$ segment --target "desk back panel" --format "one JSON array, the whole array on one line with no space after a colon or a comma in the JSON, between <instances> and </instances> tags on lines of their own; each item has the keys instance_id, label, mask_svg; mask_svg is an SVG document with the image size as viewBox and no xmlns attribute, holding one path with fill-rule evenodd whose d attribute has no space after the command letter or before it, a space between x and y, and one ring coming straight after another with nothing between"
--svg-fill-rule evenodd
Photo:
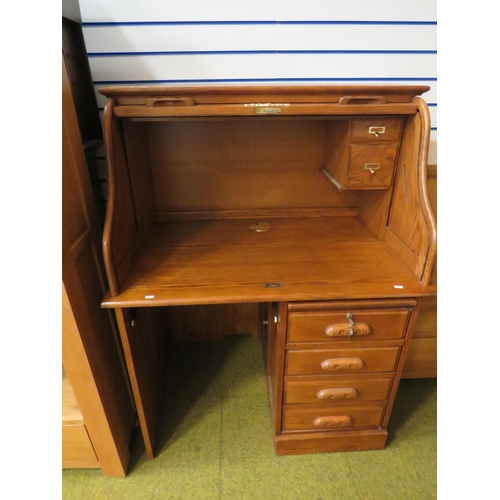
<instances>
[{"instance_id":1,"label":"desk back panel","mask_svg":"<svg viewBox=\"0 0 500 500\"><path fill-rule=\"evenodd\" d=\"M147 129L148 143L144 161L140 164L141 171L147 167L149 155L157 218L164 218L166 214L174 212L250 210L342 208L356 208L358 203L358 193L340 193L326 180L319 170L324 162L327 125L327 120L297 119L234 118L213 120L184 120L140 123ZM138 129L139 122L124 122L126 136L131 135L132 128ZM130 149L132 153L138 149L133 145Z\"/></svg>"}]
</instances>

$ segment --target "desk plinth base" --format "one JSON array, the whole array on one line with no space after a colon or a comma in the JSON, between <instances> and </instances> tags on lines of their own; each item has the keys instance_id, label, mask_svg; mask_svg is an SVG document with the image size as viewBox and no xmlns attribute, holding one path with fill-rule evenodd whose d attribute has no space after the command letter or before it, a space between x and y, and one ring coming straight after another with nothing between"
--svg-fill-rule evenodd
<instances>
[{"instance_id":1,"label":"desk plinth base","mask_svg":"<svg viewBox=\"0 0 500 500\"><path fill-rule=\"evenodd\" d=\"M351 431L343 431L334 433L330 432L308 433L299 433L280 435L275 437L275 447L277 455L309 454L318 453L356 451L377 450L385 448L387 437L387 431L382 429L377 430Z\"/></svg>"}]
</instances>

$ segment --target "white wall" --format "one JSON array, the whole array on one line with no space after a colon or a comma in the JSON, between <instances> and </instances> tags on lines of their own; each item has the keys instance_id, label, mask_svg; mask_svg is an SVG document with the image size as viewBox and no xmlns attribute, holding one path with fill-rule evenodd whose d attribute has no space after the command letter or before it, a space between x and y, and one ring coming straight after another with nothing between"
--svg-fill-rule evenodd
<instances>
[{"instance_id":1,"label":"white wall","mask_svg":"<svg viewBox=\"0 0 500 500\"><path fill-rule=\"evenodd\" d=\"M277 83L304 84L423 84L432 87L424 96L430 107L431 117L431 139L437 139L437 46L436 0L379 0L312 0L308 1L274 0L255 0L251 2L189 0L181 2L168 2L161 0L80 0L80 7L92 75L96 87L120 84L240 84L244 83L267 84ZM103 108L105 100L98 94L99 105Z\"/></svg>"}]
</instances>

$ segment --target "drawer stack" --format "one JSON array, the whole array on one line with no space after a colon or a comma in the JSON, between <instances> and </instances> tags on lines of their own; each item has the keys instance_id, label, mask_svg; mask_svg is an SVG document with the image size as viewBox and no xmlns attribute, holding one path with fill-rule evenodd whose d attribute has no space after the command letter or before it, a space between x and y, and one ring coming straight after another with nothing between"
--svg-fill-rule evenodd
<instances>
[{"instance_id":1,"label":"drawer stack","mask_svg":"<svg viewBox=\"0 0 500 500\"><path fill-rule=\"evenodd\" d=\"M343 141L349 146L336 152L326 166L326 170L339 189L343 190L386 189L391 188L397 156L399 151L403 123L400 117L381 117L366 119L354 119L337 126L336 134L342 129Z\"/></svg>"},{"instance_id":2,"label":"drawer stack","mask_svg":"<svg viewBox=\"0 0 500 500\"><path fill-rule=\"evenodd\" d=\"M381 429L385 428L397 383L399 363L412 310L412 303L399 300L392 306L390 301L381 301L384 307L377 307L377 301L366 301L343 303L290 303L287 318L283 390L281 433L314 432L328 432L341 433L347 431Z\"/></svg>"}]
</instances>

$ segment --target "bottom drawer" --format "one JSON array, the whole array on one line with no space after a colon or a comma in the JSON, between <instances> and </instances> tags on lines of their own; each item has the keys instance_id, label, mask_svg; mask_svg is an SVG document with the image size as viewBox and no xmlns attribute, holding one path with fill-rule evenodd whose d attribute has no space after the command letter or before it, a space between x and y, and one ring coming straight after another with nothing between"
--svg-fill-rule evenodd
<instances>
[{"instance_id":1,"label":"bottom drawer","mask_svg":"<svg viewBox=\"0 0 500 500\"><path fill-rule=\"evenodd\" d=\"M384 405L362 406L346 406L328 407L312 405L283 405L283 431L302 430L339 430L363 427L377 427L381 424L385 403Z\"/></svg>"},{"instance_id":2,"label":"bottom drawer","mask_svg":"<svg viewBox=\"0 0 500 500\"><path fill-rule=\"evenodd\" d=\"M365 375L356 376L341 375L329 376L322 375L318 376L285 376L284 381L284 404L297 403L321 403L328 404L341 402L350 403L361 401L384 401L388 399L390 387L393 377L381 375L373 375L369 376Z\"/></svg>"},{"instance_id":3,"label":"bottom drawer","mask_svg":"<svg viewBox=\"0 0 500 500\"><path fill-rule=\"evenodd\" d=\"M95 463L98 467L98 460L88 434L85 425L62 425L62 456L63 468L70 467L72 463Z\"/></svg>"}]
</instances>

